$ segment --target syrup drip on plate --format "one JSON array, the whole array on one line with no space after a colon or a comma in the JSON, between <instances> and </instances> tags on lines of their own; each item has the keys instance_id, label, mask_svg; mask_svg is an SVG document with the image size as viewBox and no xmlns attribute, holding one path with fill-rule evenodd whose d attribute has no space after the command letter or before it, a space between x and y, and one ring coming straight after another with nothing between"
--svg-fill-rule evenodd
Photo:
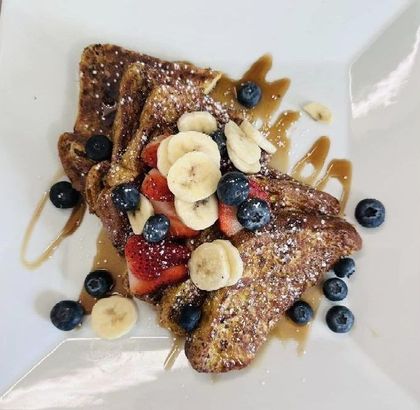
<instances>
[{"instance_id":1,"label":"syrup drip on plate","mask_svg":"<svg viewBox=\"0 0 420 410\"><path fill-rule=\"evenodd\" d=\"M120 295L126 297L131 297L129 291L126 262L124 257L120 255L112 244L105 230L103 228L99 234L97 240L97 250L92 265L92 271L102 269L109 271L112 275L114 280L114 286L111 293ZM89 295L83 287L79 297L79 301L82 305L86 313L90 313L97 299Z\"/></svg>"},{"instance_id":2,"label":"syrup drip on plate","mask_svg":"<svg viewBox=\"0 0 420 410\"><path fill-rule=\"evenodd\" d=\"M41 198L35 209L25 232L21 247L20 256L20 260L25 267L29 269L35 269L42 265L46 260L52 256L55 251L64 239L74 233L80 225L83 219L86 208L85 202L81 201L74 207L69 218L63 228L41 253L40 255L33 259L28 259L27 254L27 250L32 237L33 232L38 221L47 202L49 195L46 191Z\"/></svg>"},{"instance_id":3,"label":"syrup drip on plate","mask_svg":"<svg viewBox=\"0 0 420 410\"><path fill-rule=\"evenodd\" d=\"M170 370L179 356L182 351L184 347L184 343L185 339L183 337L177 336L173 339L173 342L170 350L164 362L164 369L166 370Z\"/></svg>"}]
</instances>

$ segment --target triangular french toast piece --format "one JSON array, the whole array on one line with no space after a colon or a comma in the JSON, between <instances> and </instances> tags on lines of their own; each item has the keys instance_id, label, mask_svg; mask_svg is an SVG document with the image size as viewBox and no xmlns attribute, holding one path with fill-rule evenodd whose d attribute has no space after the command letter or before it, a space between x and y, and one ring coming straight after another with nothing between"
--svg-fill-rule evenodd
<instances>
[{"instance_id":1,"label":"triangular french toast piece","mask_svg":"<svg viewBox=\"0 0 420 410\"><path fill-rule=\"evenodd\" d=\"M206 92L210 91L222 74L210 69L204 69L188 63L181 63L164 61L157 58L125 49L121 47L109 44L95 44L85 48L82 54L80 64L80 82L79 109L74 131L79 134L89 136L95 133L110 135L113 122L113 112L108 109L114 106L118 100L120 82L124 72L130 64L137 63L144 67L148 79L158 84L166 84L174 86L181 84L191 85L200 88Z\"/></svg>"},{"instance_id":2,"label":"triangular french toast piece","mask_svg":"<svg viewBox=\"0 0 420 410\"><path fill-rule=\"evenodd\" d=\"M243 230L231 238L232 243L238 248L244 263L244 273L242 279L235 285L209 293L202 307L202 317L199 327L187 338L185 348L186 355L192 366L196 371L220 373L245 367L254 359L259 349L266 340L270 332L284 313L302 294L305 290L318 282L323 274L329 270L339 259L361 248L361 239L353 226L337 216L328 216L288 209L275 212L272 222L256 234Z\"/></svg>"}]
</instances>

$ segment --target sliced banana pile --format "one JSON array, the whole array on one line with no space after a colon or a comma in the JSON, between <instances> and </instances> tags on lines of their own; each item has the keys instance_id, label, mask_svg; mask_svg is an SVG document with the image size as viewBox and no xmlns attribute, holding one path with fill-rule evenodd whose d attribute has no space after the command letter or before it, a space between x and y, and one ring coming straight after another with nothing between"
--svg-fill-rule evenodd
<instances>
[{"instance_id":1,"label":"sliced banana pile","mask_svg":"<svg viewBox=\"0 0 420 410\"><path fill-rule=\"evenodd\" d=\"M227 142L227 149L229 157L236 168L245 173L251 174L259 172L261 168L260 162L261 154L261 149L271 154L276 153L276 147L264 137L262 133L258 130L248 121L244 120L239 127L237 124L232 121L228 122L225 127L225 134Z\"/></svg>"},{"instance_id":2,"label":"sliced banana pile","mask_svg":"<svg viewBox=\"0 0 420 410\"><path fill-rule=\"evenodd\" d=\"M200 290L211 291L236 284L243 274L243 262L237 248L232 245L230 241L226 240L217 240L202 244L192 252L188 265L191 280Z\"/></svg>"},{"instance_id":3,"label":"sliced banana pile","mask_svg":"<svg viewBox=\"0 0 420 410\"><path fill-rule=\"evenodd\" d=\"M137 209L134 211L128 211L127 214L130 224L134 234L139 235L143 232L144 225L149 218L154 215L154 210L152 205L150 201L144 195L140 194L140 200Z\"/></svg>"},{"instance_id":4,"label":"sliced banana pile","mask_svg":"<svg viewBox=\"0 0 420 410\"><path fill-rule=\"evenodd\" d=\"M218 218L218 206L215 194L218 183L221 177L220 166L221 156L217 145L209 135L217 130L217 121L209 112L192 112L183 114L179 119L177 123L180 132L165 139L160 145L157 152L157 165L160 172L167 177L168 186L175 197L175 208L178 216L186 226L196 230L202 230L214 224Z\"/></svg>"},{"instance_id":5,"label":"sliced banana pile","mask_svg":"<svg viewBox=\"0 0 420 410\"><path fill-rule=\"evenodd\" d=\"M137 310L134 302L130 299L120 296L114 295L98 300L94 305L91 313L92 327L94 331L99 337L110 340L119 338L128 333L134 326L137 320Z\"/></svg>"}]
</instances>

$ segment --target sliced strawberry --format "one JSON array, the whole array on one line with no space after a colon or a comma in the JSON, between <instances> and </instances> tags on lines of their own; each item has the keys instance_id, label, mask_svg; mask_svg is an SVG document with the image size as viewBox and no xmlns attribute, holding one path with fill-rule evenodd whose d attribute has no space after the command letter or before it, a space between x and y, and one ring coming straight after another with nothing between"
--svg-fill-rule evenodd
<instances>
[{"instance_id":1,"label":"sliced strawberry","mask_svg":"<svg viewBox=\"0 0 420 410\"><path fill-rule=\"evenodd\" d=\"M130 290L134 295L141 296L152 293L156 291L161 287L167 285L178 283L182 281L187 278L188 274L188 270L186 265L178 265L164 270L159 277L151 280L147 280L139 278L129 271L128 275L129 281Z\"/></svg>"},{"instance_id":2,"label":"sliced strawberry","mask_svg":"<svg viewBox=\"0 0 420 410\"><path fill-rule=\"evenodd\" d=\"M141 191L147 198L151 200L166 201L173 201L174 197L172 193L169 189L166 178L156 169L152 169L146 176L143 182L141 187Z\"/></svg>"},{"instance_id":3,"label":"sliced strawberry","mask_svg":"<svg viewBox=\"0 0 420 410\"><path fill-rule=\"evenodd\" d=\"M154 210L156 214L162 214L168 217L170 221L170 234L172 237L185 238L189 238L197 236L200 232L187 227L180 219L176 213L175 207L173 202L163 201L151 200Z\"/></svg>"},{"instance_id":4,"label":"sliced strawberry","mask_svg":"<svg viewBox=\"0 0 420 410\"><path fill-rule=\"evenodd\" d=\"M141 158L144 163L148 166L152 168L156 168L157 166L157 151L161 141L169 135L162 135L147 144L143 149L141 153Z\"/></svg>"},{"instance_id":5,"label":"sliced strawberry","mask_svg":"<svg viewBox=\"0 0 420 410\"><path fill-rule=\"evenodd\" d=\"M269 196L268 192L263 189L255 180L249 179L249 189L250 187L249 196L251 198L256 198L264 200L268 202L269 200Z\"/></svg>"},{"instance_id":6,"label":"sliced strawberry","mask_svg":"<svg viewBox=\"0 0 420 410\"><path fill-rule=\"evenodd\" d=\"M219 223L220 229L223 233L229 237L232 236L244 228L242 226L236 217L237 211L237 207L233 206L229 206L219 201ZM249 185L250 189L249 194L249 198L258 198L269 202L269 194L255 181L249 178Z\"/></svg>"},{"instance_id":7,"label":"sliced strawberry","mask_svg":"<svg viewBox=\"0 0 420 410\"><path fill-rule=\"evenodd\" d=\"M237 211L237 207L224 204L221 202L219 202L219 223L220 229L225 235L230 236L234 235L238 232L243 228L237 219L236 215Z\"/></svg>"},{"instance_id":8,"label":"sliced strawberry","mask_svg":"<svg viewBox=\"0 0 420 410\"><path fill-rule=\"evenodd\" d=\"M140 279L147 280L158 278L164 270L174 266L187 264L190 254L189 249L185 246L172 242L169 240L164 240L158 243L149 243L140 235L133 235L128 240L125 247L125 255L128 267L132 274Z\"/></svg>"}]
</instances>

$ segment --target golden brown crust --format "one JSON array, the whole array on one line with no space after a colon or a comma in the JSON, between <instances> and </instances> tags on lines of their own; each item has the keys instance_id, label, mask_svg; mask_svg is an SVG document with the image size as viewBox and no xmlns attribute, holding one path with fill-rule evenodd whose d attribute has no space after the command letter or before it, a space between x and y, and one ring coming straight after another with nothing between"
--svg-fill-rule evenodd
<instances>
[{"instance_id":1,"label":"golden brown crust","mask_svg":"<svg viewBox=\"0 0 420 410\"><path fill-rule=\"evenodd\" d=\"M355 229L339 217L311 214L295 210L284 210L276 215L271 223L257 234L243 230L232 238L232 242L239 250L245 266L243 278L234 286L211 292L204 303L202 320L198 329L186 338L185 352L193 368L200 372L224 372L245 367L252 361L261 345L265 342L270 331L290 305L309 287L315 284L325 272L340 258L361 248L361 240Z\"/></svg>"}]
</instances>

